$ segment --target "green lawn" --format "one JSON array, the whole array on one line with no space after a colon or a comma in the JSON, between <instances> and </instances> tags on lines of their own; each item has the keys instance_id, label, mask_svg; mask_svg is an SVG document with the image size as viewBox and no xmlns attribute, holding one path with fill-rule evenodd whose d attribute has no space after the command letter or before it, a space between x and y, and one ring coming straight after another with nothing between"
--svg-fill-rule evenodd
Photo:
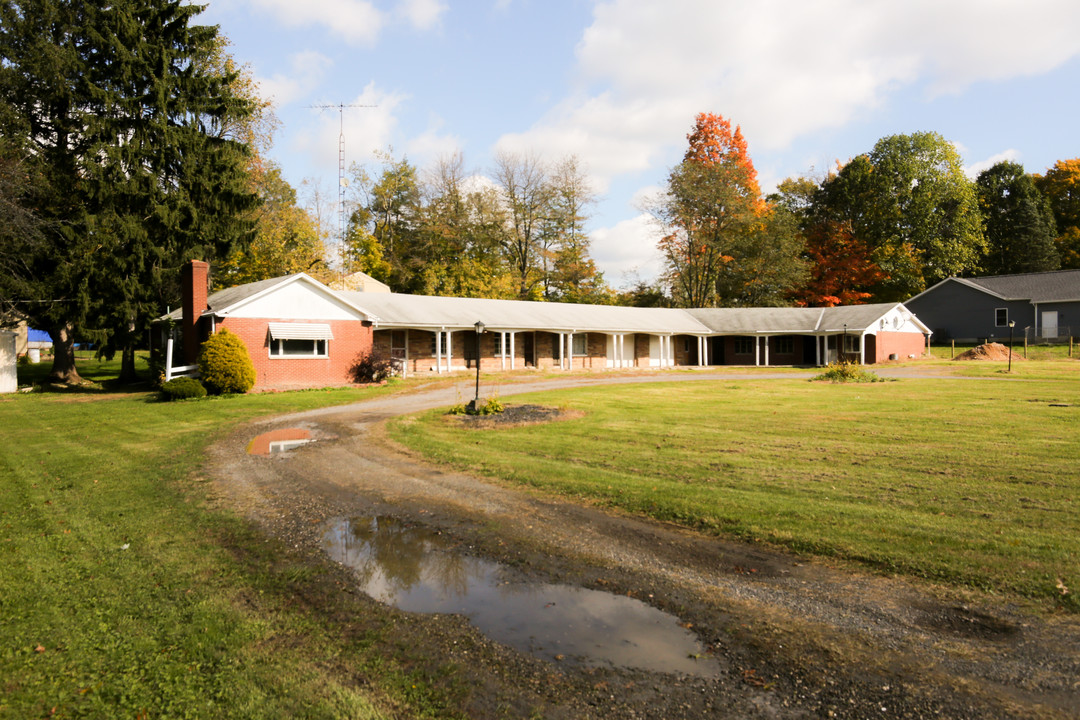
<instances>
[{"instance_id":1,"label":"green lawn","mask_svg":"<svg viewBox=\"0 0 1080 720\"><path fill-rule=\"evenodd\" d=\"M513 397L512 403L537 402L582 411L583 417L550 424L501 429L470 429L438 413L397 420L392 427L394 437L435 460L500 478L714 532L782 546L800 552L846 558L872 567L986 590L1019 594L1080 610L1080 390L1080 366L1060 361L1037 373L1063 379L1030 379L1003 375L996 364L978 364L991 375L985 379L907 380L876 384L834 385L797 380L722 381L605 387Z\"/></svg>"},{"instance_id":2,"label":"green lawn","mask_svg":"<svg viewBox=\"0 0 1080 720\"><path fill-rule=\"evenodd\" d=\"M330 583L234 517L206 508L206 484L197 478L204 447L233 424L255 417L359 400L388 390L373 388L271 394L160 404L148 393L63 392L0 396L0 614L0 717L378 718L382 707L408 708L409 715L453 715L443 707L444 689L431 687L423 664L395 658L393 633L376 619L354 617L348 633L301 598L320 596L320 582ZM84 362L83 376L107 379L117 367Z\"/></svg>"}]
</instances>

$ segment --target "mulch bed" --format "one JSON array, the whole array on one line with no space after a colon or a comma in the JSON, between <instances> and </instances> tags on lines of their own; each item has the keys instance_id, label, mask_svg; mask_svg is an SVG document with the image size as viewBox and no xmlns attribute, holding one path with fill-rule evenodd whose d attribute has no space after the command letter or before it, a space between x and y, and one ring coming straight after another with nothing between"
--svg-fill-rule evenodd
<instances>
[{"instance_id":1,"label":"mulch bed","mask_svg":"<svg viewBox=\"0 0 1080 720\"><path fill-rule=\"evenodd\" d=\"M484 427L508 425L520 425L547 422L559 419L565 415L564 411L560 408L529 404L505 406L503 412L487 415L463 415L457 416L461 421L472 425Z\"/></svg>"}]
</instances>

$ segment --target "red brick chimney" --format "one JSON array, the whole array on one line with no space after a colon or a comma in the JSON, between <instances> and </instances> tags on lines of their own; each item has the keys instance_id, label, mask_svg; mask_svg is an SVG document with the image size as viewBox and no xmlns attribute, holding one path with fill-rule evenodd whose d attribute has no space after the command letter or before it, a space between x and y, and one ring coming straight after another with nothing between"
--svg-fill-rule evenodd
<instances>
[{"instance_id":1,"label":"red brick chimney","mask_svg":"<svg viewBox=\"0 0 1080 720\"><path fill-rule=\"evenodd\" d=\"M194 365L197 361L201 341L199 326L200 317L207 307L209 264L198 260L192 260L190 264L183 266L181 278L182 292L182 336L185 365Z\"/></svg>"}]
</instances>

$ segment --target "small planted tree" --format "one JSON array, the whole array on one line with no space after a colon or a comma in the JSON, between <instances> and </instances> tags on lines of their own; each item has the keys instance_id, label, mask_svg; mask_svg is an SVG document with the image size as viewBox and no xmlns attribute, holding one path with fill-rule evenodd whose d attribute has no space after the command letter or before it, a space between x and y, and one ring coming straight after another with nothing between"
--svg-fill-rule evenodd
<instances>
[{"instance_id":1,"label":"small planted tree","mask_svg":"<svg viewBox=\"0 0 1080 720\"><path fill-rule=\"evenodd\" d=\"M254 386L256 379L256 371L243 341L235 334L223 329L208 339L203 345L198 361L202 382L212 394L245 393Z\"/></svg>"}]
</instances>

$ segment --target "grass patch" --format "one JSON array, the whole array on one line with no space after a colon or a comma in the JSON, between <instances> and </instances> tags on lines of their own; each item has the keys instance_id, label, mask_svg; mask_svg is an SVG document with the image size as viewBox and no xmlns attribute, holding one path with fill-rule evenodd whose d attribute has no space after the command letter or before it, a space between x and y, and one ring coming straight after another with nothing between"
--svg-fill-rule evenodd
<instances>
[{"instance_id":1,"label":"grass patch","mask_svg":"<svg viewBox=\"0 0 1080 720\"><path fill-rule=\"evenodd\" d=\"M1080 442L1080 387L1073 369L1070 381L993 379L983 381L915 380L867 385L829 385L795 380L731 381L604 387L534 394L514 400L560 406L584 413L579 419L520 428L464 430L440 420L438 412L393 422L392 436L438 462L701 529L824 556L842 557L875 568L976 588L1018 594L1079 610L1080 580Z\"/></svg>"},{"instance_id":2,"label":"grass patch","mask_svg":"<svg viewBox=\"0 0 1080 720\"><path fill-rule=\"evenodd\" d=\"M390 391L386 388L345 388L164 403L154 393L39 393L2 396L0 418L5 441L0 447L0 706L0 717L381 718L405 710L411 716L453 716L445 704L447 681L432 682L432 671L392 650L399 641L383 619L349 613L347 623L330 611L337 595L328 572L310 568L236 518L206 508L206 486L196 476L206 444L237 423L259 416L356 401ZM119 367L84 361L79 371L87 378L106 382Z\"/></svg>"}]
</instances>

